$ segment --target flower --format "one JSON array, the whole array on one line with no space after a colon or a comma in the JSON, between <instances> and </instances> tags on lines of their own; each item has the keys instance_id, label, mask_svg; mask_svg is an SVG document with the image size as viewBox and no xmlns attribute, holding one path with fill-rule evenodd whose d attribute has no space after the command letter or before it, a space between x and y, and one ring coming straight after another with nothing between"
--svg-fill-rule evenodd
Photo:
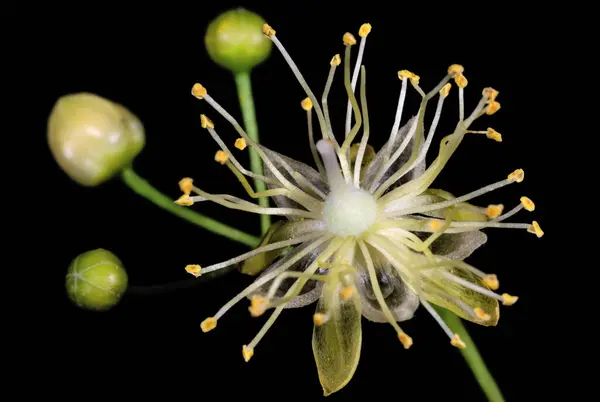
<instances>
[{"instance_id":1,"label":"flower","mask_svg":"<svg viewBox=\"0 0 600 402\"><path fill-rule=\"evenodd\" d=\"M369 121L365 88L366 72L361 62L370 24L361 25L358 59L351 78L351 48L358 43L352 34L345 33L344 81L349 101L344 140L339 144L332 132L326 99L341 59L338 54L333 57L321 105L271 27L265 24L262 31L277 47L308 96L300 105L307 113L309 142L317 170L254 142L231 115L223 109L201 84L194 84L191 94L205 101L234 127L240 136L234 146L242 151L248 146L256 150L266 166L264 175L252 173L243 167L215 130L215 124L203 114L200 121L220 147L214 159L232 170L251 198L271 197L277 207L264 207L233 196L211 194L195 186L191 177L179 182L183 194L176 203L189 206L199 202L212 201L228 208L261 214L278 215L287 218L274 224L256 249L232 259L205 267L190 265L185 269L195 277L242 262L242 272L258 276L254 282L201 324L203 332L211 331L228 310L246 297L250 300L249 312L258 317L272 308L273 313L255 338L241 349L246 362L252 357L258 344L284 309L305 306L316 302L312 348L325 396L337 391L350 382L358 363L361 346L361 315L371 321L390 323L403 346L408 349L414 341L398 324L411 318L419 305L423 306L439 324L453 346L464 349L467 345L441 319L431 304L446 308L464 319L486 326L496 326L499 316L499 303L512 306L518 297L492 292L500 287L497 277L465 263L464 259L488 240L482 229L493 228L525 229L541 237L543 233L538 223L508 223L504 221L523 209L533 212L535 203L523 196L518 206L505 213L502 205L476 206L468 202L480 195L523 180L524 172L519 168L499 181L459 197L430 187L467 134L483 134L498 142L502 136L492 128L474 131L469 129L478 118L499 111L498 91L485 87L479 103L467 117L464 108L464 90L468 83L461 65L452 65L438 85L427 93L419 85L419 77L406 69L398 72L401 85L397 111L389 140L377 153L368 145ZM425 157L432 143L443 105L450 92L452 80L458 88L459 120L453 133L441 139L437 158L429 166L425 166ZM404 101L409 83L423 97L418 113L401 126ZM434 97L438 97L437 108L429 128L425 131L424 116L426 104ZM248 183L246 176L268 183L268 191L256 193ZM314 108L323 138L315 142L312 123ZM360 70L360 111L354 94ZM362 126L361 141L353 142Z\"/></svg>"}]
</instances>

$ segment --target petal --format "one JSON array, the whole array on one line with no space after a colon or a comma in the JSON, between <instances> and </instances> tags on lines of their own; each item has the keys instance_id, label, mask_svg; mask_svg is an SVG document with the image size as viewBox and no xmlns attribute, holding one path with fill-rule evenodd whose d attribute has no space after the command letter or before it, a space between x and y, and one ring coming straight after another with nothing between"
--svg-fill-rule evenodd
<instances>
[{"instance_id":1,"label":"petal","mask_svg":"<svg viewBox=\"0 0 600 402\"><path fill-rule=\"evenodd\" d=\"M431 244L430 248L433 254L456 260L463 260L470 256L476 249L486 243L487 239L486 234L480 231L471 231L469 232L465 232L449 234L443 234Z\"/></svg>"},{"instance_id":2,"label":"petal","mask_svg":"<svg viewBox=\"0 0 600 402\"><path fill-rule=\"evenodd\" d=\"M378 283L387 304L395 320L399 322L411 319L419 304L418 296L404 283L393 266L376 250L371 247L369 251L372 258L378 277ZM360 295L363 316L371 321L379 323L387 323L388 321L383 313L373 290L362 254L359 254L355 262L357 272L355 279L357 289Z\"/></svg>"},{"instance_id":3,"label":"petal","mask_svg":"<svg viewBox=\"0 0 600 402\"><path fill-rule=\"evenodd\" d=\"M366 169L361 182L361 188L369 188L373 183L377 173L381 167L388 159L384 152L389 142L389 139L383 146ZM409 160L412 150L415 136L414 135L400 156L386 172L382 178L378 181L377 186L384 182L395 173ZM421 163L405 175L386 191L386 193L401 185L418 177L425 171L425 159ZM408 133L411 126L417 120L414 115L406 124L399 129L392 147L392 154L397 150Z\"/></svg>"},{"instance_id":4,"label":"petal","mask_svg":"<svg viewBox=\"0 0 600 402\"><path fill-rule=\"evenodd\" d=\"M479 277L466 269L454 267L455 268L440 268L422 273L422 288L426 299L430 302L447 309L464 319L485 326L493 326L497 325L499 318L499 304L497 300L468 288L441 275L442 272L448 272L476 285L486 288ZM485 321L478 318L473 315L472 310L477 307L481 308L486 313L490 316L489 320ZM471 309L467 312L464 307Z\"/></svg>"},{"instance_id":5,"label":"petal","mask_svg":"<svg viewBox=\"0 0 600 402\"><path fill-rule=\"evenodd\" d=\"M361 323L361 305L356 292L351 299L342 303L338 297L328 297L333 290L333 286L327 285L317 305L317 312L329 314L329 319L323 324L319 326L314 326L312 342L313 351L320 381L325 397L343 388L352 378L357 368L360 356L362 338ZM329 305L328 300L333 301L333 305Z\"/></svg>"}]
</instances>

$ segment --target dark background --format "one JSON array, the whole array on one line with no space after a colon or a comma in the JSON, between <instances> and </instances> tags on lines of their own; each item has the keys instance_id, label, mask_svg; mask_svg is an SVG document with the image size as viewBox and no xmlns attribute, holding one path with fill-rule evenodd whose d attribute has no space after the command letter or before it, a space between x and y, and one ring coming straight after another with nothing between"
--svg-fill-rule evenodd
<instances>
[{"instance_id":1,"label":"dark background","mask_svg":"<svg viewBox=\"0 0 600 402\"><path fill-rule=\"evenodd\" d=\"M483 270L498 274L503 290L521 297L515 306L501 308L501 321L495 329L466 324L507 400L529 400L545 391L538 375L547 357L541 345L547 342L548 331L539 315L547 303L540 295L540 268L548 259L552 222L548 217L550 151L539 148L539 120L532 117L550 113L539 104L545 97L546 82L539 75L551 60L550 45L551 20L533 20L523 12L505 15L500 8L475 14L476 8L449 5L421 11L411 6L338 5L213 3L175 12L162 9L127 10L122 6L65 7L30 19L35 47L20 49L23 57L34 57L42 67L31 72L30 90L35 96L33 121L37 164L42 170L37 190L45 195L40 233L46 259L43 284L48 293L32 313L41 331L33 342L43 350L35 358L36 380L47 395L167 396L174 401L184 394L200 400L236 397L270 400L322 400L322 394L311 349L313 307L285 311L261 342L249 364L242 361L241 346L252 339L265 320L250 318L244 302L229 312L214 331L203 335L198 324L250 283L251 279L235 273L188 289L149 296L129 294L112 311L101 314L80 310L70 303L64 291L65 270L76 254L99 247L111 250L124 262L132 287L149 286L189 279L183 268L189 263L212 264L247 251L246 247L218 237L173 216L134 194L118 178L97 188L84 188L71 181L55 164L45 142L46 118L58 96L86 90L125 105L144 122L148 143L133 165L137 172L170 197L179 197L178 180L189 175L207 192L244 195L235 177L212 160L217 147L200 125L199 113L209 113L223 137L233 142L235 132L206 105L190 96L191 85L201 81L218 101L241 122L235 86L231 74L212 63L204 49L203 37L207 24L222 11L240 5L259 13L272 25L319 99L333 54L343 54L342 36L347 30L355 33L364 21L373 25L365 53L372 144L377 148L383 143L393 122L399 87L396 71L406 68L420 75L425 91L438 83L451 63L464 64L469 84L466 90L466 114L474 107L484 86L499 89L502 108L495 116L482 118L474 127L484 130L490 125L503 134L502 144L479 137L467 137L434 186L460 195L500 179L517 168L525 169L525 181L476 200L482 205L502 202L508 210L525 194L537 204L534 215L522 212L511 221L538 220L547 234L542 240L524 231L488 229L489 241L467 261ZM420 308L414 319L402 325L415 341L411 350L403 350L390 326L363 321L363 348L360 363L352 382L328 400L398 399L484 401L484 397L464 361L429 315ZM298 103L306 96L275 47L269 60L253 71L253 84L261 141L267 146L311 164L304 113ZM248 231L259 232L258 216L229 211L216 205L203 204L195 209ZM346 107L345 94L339 71L330 96L334 130L341 131ZM438 132L450 131L457 119L456 91L451 93ZM404 116L417 111L418 96L410 90ZM438 149L435 142L428 162Z\"/></svg>"}]
</instances>

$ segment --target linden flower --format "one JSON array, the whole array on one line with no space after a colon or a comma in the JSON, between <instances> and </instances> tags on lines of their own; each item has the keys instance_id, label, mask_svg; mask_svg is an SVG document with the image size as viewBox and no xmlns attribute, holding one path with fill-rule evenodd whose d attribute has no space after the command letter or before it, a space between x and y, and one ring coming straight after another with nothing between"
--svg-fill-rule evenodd
<instances>
[{"instance_id":1,"label":"linden flower","mask_svg":"<svg viewBox=\"0 0 600 402\"><path fill-rule=\"evenodd\" d=\"M477 118L494 114L500 107L495 89L486 88L479 103L466 118L464 110L464 88L468 85L461 65L452 65L440 83L428 93L419 86L419 76L405 70L397 72L401 85L397 111L388 141L377 154L368 144L369 126L365 88L365 68L361 64L366 38L372 27L365 23L358 32L361 39L355 69L350 77L351 49L357 42L352 34L345 33L344 83L349 100L344 141L339 144L332 132L327 103L327 98L337 67L342 63L339 55L334 55L320 105L291 58L268 24L262 30L278 48L308 96L301 104L307 112L309 142L317 170L259 145L248 136L237 121L216 102L199 83L193 86L192 95L205 101L232 125L239 134L234 146L242 151L247 145L257 151L265 165L265 176L246 171L220 138L212 121L202 114L201 122L221 148L214 158L232 171L252 198L271 197L277 207L264 207L233 196L210 194L196 187L190 178L181 179L180 186L184 194L176 203L188 206L201 201L211 201L232 209L261 214L278 215L288 218L274 224L258 248L235 258L206 267L188 265L185 270L196 276L243 262L242 271L251 274L261 273L254 282L201 324L204 333L214 329L218 321L237 303L248 297L250 314L258 317L271 308L273 312L257 336L242 348L244 360L249 361L262 338L285 308L302 307L317 301L312 344L319 376L325 395L338 391L350 381L358 364L361 346L361 315L372 321L390 323L403 346L408 349L413 342L397 323L411 318L420 304L427 310L447 335L451 344L459 348L467 347L448 327L429 303L446 308L464 319L486 326L496 326L499 316L499 304L512 305L518 297L492 292L500 286L497 278L462 261L487 241L482 229L501 228L525 229L540 237L544 234L537 223L504 223L506 219L523 209L534 211L534 203L524 196L518 206L503 214L503 205L479 207L466 202L483 194L523 180L524 172L519 168L504 179L459 197L430 187L467 134L483 134L500 142L501 135L490 127L484 131L468 130ZM425 167L425 157L432 143L444 102L449 94L452 79L458 88L459 119L454 132L441 139L437 157L429 167ZM400 127L408 82L423 98L418 113ZM438 97L437 108L429 128L425 130L424 117L426 105L433 97ZM255 194L245 176L264 181L270 189ZM311 117L314 106L323 138L314 142ZM358 79L359 65L361 74L360 97L362 113L353 93ZM352 143L362 126L360 142Z\"/></svg>"}]
</instances>

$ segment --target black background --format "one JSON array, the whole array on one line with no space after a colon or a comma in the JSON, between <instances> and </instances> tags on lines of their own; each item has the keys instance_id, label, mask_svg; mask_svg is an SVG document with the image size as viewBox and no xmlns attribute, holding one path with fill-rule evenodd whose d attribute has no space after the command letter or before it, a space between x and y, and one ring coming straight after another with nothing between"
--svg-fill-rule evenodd
<instances>
[{"instance_id":1,"label":"black background","mask_svg":"<svg viewBox=\"0 0 600 402\"><path fill-rule=\"evenodd\" d=\"M501 112L475 123L478 129L493 127L503 134L503 143L468 136L434 185L459 195L498 180L519 167L525 169L525 181L478 199L479 204L502 203L510 209L524 194L537 203L535 213L522 212L512 221L538 220L547 234L542 240L524 231L488 229L489 240L467 261L483 270L498 274L503 290L521 297L515 306L502 308L500 323L495 329L466 324L507 400L529 400L543 391L537 374L543 367L542 348L546 335L540 314L546 303L540 294L540 267L547 262L552 225L548 214L550 150L539 149L539 120L531 116L549 115L539 104L547 83L538 75L551 60L549 36L551 21L531 20L525 13L505 15L499 9L475 14L476 9L450 4L420 11L409 5L351 5L265 4L216 2L174 12L160 8L128 9L122 6L69 7L30 19L35 47L20 49L25 58L33 55L41 67L33 72L29 87L35 96L34 136L38 152L31 156L41 173L37 190L44 194L43 215L38 221L46 261L43 279L47 294L32 313L38 329L35 342L43 351L35 357L36 378L46 395L164 396L174 401L185 395L201 400L236 397L269 400L323 400L311 349L313 307L286 311L263 339L249 364L242 361L241 345L250 341L265 320L250 317L243 302L221 319L216 330L204 335L198 325L252 281L235 273L195 287L159 295L127 295L115 309L99 315L73 307L64 291L65 271L78 253L101 247L113 251L125 264L132 287L162 284L189 278L183 269L189 263L208 265L248 251L245 247L210 234L163 211L133 193L118 178L95 188L84 188L71 181L55 164L45 142L46 120L55 99L67 93L90 91L125 105L139 117L146 127L147 144L133 165L136 171L169 196L179 197L178 180L189 175L207 192L244 195L235 177L212 160L217 147L200 126L199 113L211 115L221 135L231 143L238 136L208 105L193 98L189 91L195 82L203 82L214 98L241 121L235 86L231 74L210 61L202 39L207 25L221 11L241 5L261 14L273 27L318 97L326 80L331 56L344 51L341 39L345 31L356 33L363 21L373 24L365 55L372 144L378 148L387 137L394 118L399 86L396 71L407 68L421 76L421 86L426 90L437 84L451 63L464 64L469 84L466 90L466 112L476 105L483 87L492 86L500 91ZM352 382L328 400L398 399L481 401L486 400L460 355L427 313L420 308L414 319L402 325L416 342L409 351L403 349L390 326L363 321L363 348L360 363ZM262 143L278 151L311 164L304 113L298 103L306 96L275 47L269 60L253 71L253 86ZM229 211L216 205L203 204L195 209L240 228L258 233L259 216ZM346 104L340 73L330 95L334 130L342 130ZM456 91L447 103L438 133L449 131L457 120ZM410 90L407 102L408 111L417 111L418 96Z\"/></svg>"}]
</instances>

